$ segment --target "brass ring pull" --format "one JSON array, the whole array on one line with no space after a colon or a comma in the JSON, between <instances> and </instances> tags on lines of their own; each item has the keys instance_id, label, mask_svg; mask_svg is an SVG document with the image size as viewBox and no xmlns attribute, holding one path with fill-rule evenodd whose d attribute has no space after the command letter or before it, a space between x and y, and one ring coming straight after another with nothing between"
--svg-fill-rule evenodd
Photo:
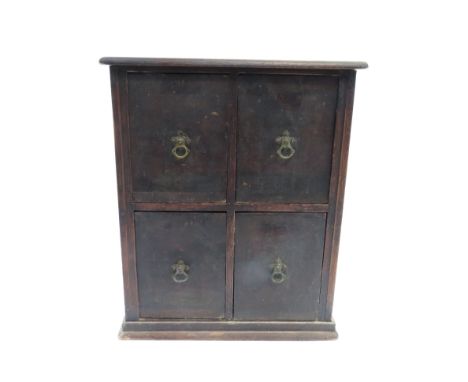
<instances>
[{"instance_id":1,"label":"brass ring pull","mask_svg":"<svg viewBox=\"0 0 468 382\"><path fill-rule=\"evenodd\" d=\"M190 154L190 150L188 146L191 142L190 138L184 133L182 131L178 131L176 136L171 137L171 141L174 145L174 146L171 152L176 159L179 160L185 159Z\"/></svg>"},{"instance_id":2,"label":"brass ring pull","mask_svg":"<svg viewBox=\"0 0 468 382\"><path fill-rule=\"evenodd\" d=\"M292 143L293 143L297 142L295 138L290 136L290 134L288 130L283 131L283 135L276 138L276 142L281 145L280 146L276 152L279 157L284 160L290 159L295 153L295 149L292 147Z\"/></svg>"},{"instance_id":3,"label":"brass ring pull","mask_svg":"<svg viewBox=\"0 0 468 382\"><path fill-rule=\"evenodd\" d=\"M271 281L276 284L280 284L284 282L287 278L287 268L286 264L284 264L280 258L277 258L275 262L272 265Z\"/></svg>"},{"instance_id":4,"label":"brass ring pull","mask_svg":"<svg viewBox=\"0 0 468 382\"><path fill-rule=\"evenodd\" d=\"M178 260L172 267L173 272L172 277L173 281L177 283L182 283L186 282L189 278L188 271L189 273L190 268L189 266L185 264L183 260Z\"/></svg>"}]
</instances>

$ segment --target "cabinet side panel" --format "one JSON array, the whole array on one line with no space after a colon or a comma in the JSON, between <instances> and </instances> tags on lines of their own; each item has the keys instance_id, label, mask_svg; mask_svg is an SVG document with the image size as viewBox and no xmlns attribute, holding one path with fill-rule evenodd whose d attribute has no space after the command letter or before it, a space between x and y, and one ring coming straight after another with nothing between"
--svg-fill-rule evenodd
<instances>
[{"instance_id":1,"label":"cabinet side panel","mask_svg":"<svg viewBox=\"0 0 468 382\"><path fill-rule=\"evenodd\" d=\"M118 194L119 217L120 225L122 261L124 285L125 311L125 319L129 321L138 319L138 300L136 280L136 266L134 248L133 212L129 207L128 203L129 187L129 172L127 128L128 123L127 110L127 99L126 72L125 68L110 67L114 128L114 132L116 163Z\"/></svg>"},{"instance_id":2,"label":"cabinet side panel","mask_svg":"<svg viewBox=\"0 0 468 382\"><path fill-rule=\"evenodd\" d=\"M327 217L326 234L324 255L322 269L322 277L320 303L321 308L320 319L324 321L330 321L332 316L332 312L339 244L346 176L347 164L350 136L354 91L356 73L354 70L348 72L341 77L339 86L338 103L336 114L336 122L334 144L333 148L332 169L330 183L329 206L329 211Z\"/></svg>"}]
</instances>

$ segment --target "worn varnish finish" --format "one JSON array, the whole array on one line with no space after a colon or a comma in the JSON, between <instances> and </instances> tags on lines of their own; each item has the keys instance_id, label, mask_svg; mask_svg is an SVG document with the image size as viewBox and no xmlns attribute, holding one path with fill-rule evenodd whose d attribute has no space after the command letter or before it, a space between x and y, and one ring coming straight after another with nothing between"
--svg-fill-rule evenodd
<instances>
[{"instance_id":1,"label":"worn varnish finish","mask_svg":"<svg viewBox=\"0 0 468 382\"><path fill-rule=\"evenodd\" d=\"M111 73L126 314L120 338L151 339L283 339L303 340L336 338L335 324L331 318L353 101L355 69L368 67L363 62L328 62L103 58L100 62L111 65Z\"/></svg>"}]
</instances>

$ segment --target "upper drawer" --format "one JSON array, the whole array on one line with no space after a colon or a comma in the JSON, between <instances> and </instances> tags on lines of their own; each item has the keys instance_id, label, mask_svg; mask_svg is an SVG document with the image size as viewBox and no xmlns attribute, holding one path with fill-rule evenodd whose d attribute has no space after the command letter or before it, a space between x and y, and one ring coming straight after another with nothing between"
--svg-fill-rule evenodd
<instances>
[{"instance_id":1,"label":"upper drawer","mask_svg":"<svg viewBox=\"0 0 468 382\"><path fill-rule=\"evenodd\" d=\"M328 198L338 85L338 77L307 75L240 75L238 87L238 122L239 130L237 162L237 190L236 197L238 201L328 203Z\"/></svg>"},{"instance_id":2,"label":"upper drawer","mask_svg":"<svg viewBox=\"0 0 468 382\"><path fill-rule=\"evenodd\" d=\"M146 72L128 73L128 101L130 136L130 156L132 176L133 200L137 201L188 202L221 201L226 199L227 155L227 129L232 120L232 111L231 89L228 76L215 74L170 74Z\"/></svg>"}]
</instances>

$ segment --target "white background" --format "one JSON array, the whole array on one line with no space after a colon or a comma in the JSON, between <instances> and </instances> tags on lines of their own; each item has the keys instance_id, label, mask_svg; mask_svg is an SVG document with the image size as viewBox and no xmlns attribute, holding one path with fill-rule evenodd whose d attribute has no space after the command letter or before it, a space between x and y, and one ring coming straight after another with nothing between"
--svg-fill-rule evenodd
<instances>
[{"instance_id":1,"label":"white background","mask_svg":"<svg viewBox=\"0 0 468 382\"><path fill-rule=\"evenodd\" d=\"M1 194L0 245L0 379L4 381L127 381L131 380L208 381L326 381L467 380L468 307L467 188L467 14L462 1L264 1L55 1L3 1L0 6L0 190ZM348 176L334 312L340 339L330 342L156 342L118 341L117 334L123 315L123 304L110 88L108 67L97 64L100 56L127 56L314 60L367 60L371 68L358 72Z\"/></svg>"}]
</instances>

